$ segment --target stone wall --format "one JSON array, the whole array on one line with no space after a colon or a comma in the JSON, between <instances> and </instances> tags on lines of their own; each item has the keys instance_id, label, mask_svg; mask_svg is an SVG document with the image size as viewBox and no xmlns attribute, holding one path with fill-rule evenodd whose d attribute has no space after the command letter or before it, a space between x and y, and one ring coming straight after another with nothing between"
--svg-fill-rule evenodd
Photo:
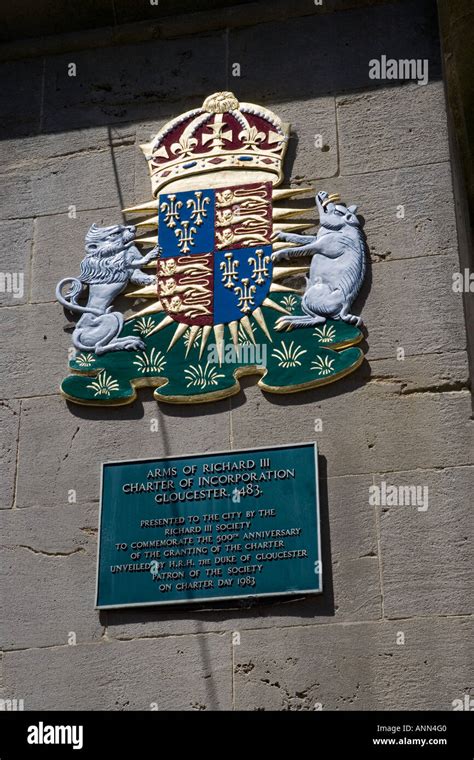
<instances>
[{"instance_id":1,"label":"stone wall","mask_svg":"<svg viewBox=\"0 0 474 760\"><path fill-rule=\"evenodd\" d=\"M248 16L232 27L174 38L34 57L1 64L2 114L0 150L0 239L2 272L24 272L24 294L1 293L1 479L2 697L24 699L26 709L208 709L449 709L469 691L468 644L472 620L472 555L469 551L473 478L471 402L462 296L452 290L452 275L460 268L435 3L411 0L323 13L315 6L309 14L252 24ZM339 192L364 215L372 265L358 304L368 329L365 364L353 375L333 385L291 396L266 397L249 377L233 399L192 407L157 405L148 390L130 408L102 409L67 405L57 390L67 368L71 324L53 296L57 280L78 271L88 225L121 221L121 209L151 197L147 168L139 147L169 118L200 104L209 93L229 88L240 98L268 106L293 126L285 176L294 185ZM236 607L228 604L197 611L154 608L101 612L94 610L100 462L307 441L315 437L320 447L324 592L320 597ZM368 60L381 57L429 59L429 84L369 80ZM429 508L369 506L369 486L382 480L395 485L429 486ZM240 77L232 77L232 63L240 63ZM323 149L314 146L317 133L323 135ZM76 63L77 76L68 76L69 63ZM322 419L323 431L315 433L315 419ZM158 432L151 432L153 418L159 418Z\"/></svg>"}]
</instances>

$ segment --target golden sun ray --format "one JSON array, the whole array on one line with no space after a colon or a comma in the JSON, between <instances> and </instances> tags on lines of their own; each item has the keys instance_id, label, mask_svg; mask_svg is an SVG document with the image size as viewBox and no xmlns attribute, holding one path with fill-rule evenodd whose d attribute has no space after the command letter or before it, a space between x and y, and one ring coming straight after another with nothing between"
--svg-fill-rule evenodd
<instances>
[{"instance_id":1,"label":"golden sun ray","mask_svg":"<svg viewBox=\"0 0 474 760\"><path fill-rule=\"evenodd\" d=\"M259 307L253 311L252 315L259 326L263 331L269 340L273 342L272 338L265 321L263 313Z\"/></svg>"},{"instance_id":2,"label":"golden sun ray","mask_svg":"<svg viewBox=\"0 0 474 760\"><path fill-rule=\"evenodd\" d=\"M172 338L170 342L167 350L169 351L183 335L188 329L189 325L185 323L179 323Z\"/></svg>"},{"instance_id":3,"label":"golden sun ray","mask_svg":"<svg viewBox=\"0 0 474 760\"><path fill-rule=\"evenodd\" d=\"M273 207L273 221L296 215L301 215L313 210L311 207L307 208L299 208L281 207L283 208Z\"/></svg>"},{"instance_id":4,"label":"golden sun ray","mask_svg":"<svg viewBox=\"0 0 474 760\"><path fill-rule=\"evenodd\" d=\"M137 228L147 227L156 228L158 227L158 218L157 216L153 216L138 222L136 222L134 226Z\"/></svg>"},{"instance_id":5,"label":"golden sun ray","mask_svg":"<svg viewBox=\"0 0 474 760\"><path fill-rule=\"evenodd\" d=\"M309 270L309 264L305 266L295 266L273 267L273 281L285 278L289 276L305 273Z\"/></svg>"},{"instance_id":6,"label":"golden sun ray","mask_svg":"<svg viewBox=\"0 0 474 760\"><path fill-rule=\"evenodd\" d=\"M214 326L214 333L216 341L217 351L218 356L219 360L219 365L222 365L224 348L224 324L218 324Z\"/></svg>"},{"instance_id":7,"label":"golden sun ray","mask_svg":"<svg viewBox=\"0 0 474 760\"><path fill-rule=\"evenodd\" d=\"M310 187L304 187L302 188L291 188L277 189L273 189L272 197L274 201L278 201L294 196L298 195L309 194L314 195L314 190Z\"/></svg>"},{"instance_id":8,"label":"golden sun ray","mask_svg":"<svg viewBox=\"0 0 474 760\"><path fill-rule=\"evenodd\" d=\"M185 355L187 357L190 350L194 344L195 341L201 329L202 328L198 325L194 325L190 327L190 333Z\"/></svg>"},{"instance_id":9,"label":"golden sun ray","mask_svg":"<svg viewBox=\"0 0 474 760\"><path fill-rule=\"evenodd\" d=\"M148 335L148 337L153 334L159 331L170 324L176 322L173 318L168 315L166 315L158 324Z\"/></svg>"},{"instance_id":10,"label":"golden sun ray","mask_svg":"<svg viewBox=\"0 0 474 760\"><path fill-rule=\"evenodd\" d=\"M272 197L273 201L278 201L297 196L306 195L314 196L314 189L311 187L303 187L301 188L274 188L272 192ZM140 213L156 211L158 210L158 203L157 199L151 199L141 204L123 209L123 213Z\"/></svg>"},{"instance_id":11,"label":"golden sun ray","mask_svg":"<svg viewBox=\"0 0 474 760\"><path fill-rule=\"evenodd\" d=\"M149 237L135 238L134 242L139 244L156 245L158 241L158 237L156 234L155 236Z\"/></svg>"},{"instance_id":12,"label":"golden sun ray","mask_svg":"<svg viewBox=\"0 0 474 760\"><path fill-rule=\"evenodd\" d=\"M199 359L201 359L210 333L212 329L212 327L208 325L204 325L202 329L202 334L199 355Z\"/></svg>"},{"instance_id":13,"label":"golden sun ray","mask_svg":"<svg viewBox=\"0 0 474 760\"><path fill-rule=\"evenodd\" d=\"M127 292L124 295L129 298L134 297L142 298L157 297L157 287L155 282L155 284L142 287L140 289Z\"/></svg>"},{"instance_id":14,"label":"golden sun ray","mask_svg":"<svg viewBox=\"0 0 474 760\"><path fill-rule=\"evenodd\" d=\"M160 301L156 301L137 312L134 312L129 315L127 315L126 320L127 321L133 318L136 318L157 313L164 311L163 307Z\"/></svg>"},{"instance_id":15,"label":"golden sun ray","mask_svg":"<svg viewBox=\"0 0 474 760\"><path fill-rule=\"evenodd\" d=\"M252 326L250 320L248 316L243 316L240 321L245 332L252 342L252 343L256 345L256 342Z\"/></svg>"},{"instance_id":16,"label":"golden sun ray","mask_svg":"<svg viewBox=\"0 0 474 760\"><path fill-rule=\"evenodd\" d=\"M239 344L238 337L238 321L233 321L228 324L228 325L231 335L233 343L236 348L238 348Z\"/></svg>"},{"instance_id":17,"label":"golden sun ray","mask_svg":"<svg viewBox=\"0 0 474 760\"><path fill-rule=\"evenodd\" d=\"M290 232L293 231L301 231L309 229L315 226L314 223L292 223L278 222L273 224L273 232L282 231Z\"/></svg>"},{"instance_id":18,"label":"golden sun ray","mask_svg":"<svg viewBox=\"0 0 474 760\"><path fill-rule=\"evenodd\" d=\"M156 199L152 199L139 205L123 209L123 213L140 213L150 211L158 211L158 202Z\"/></svg>"},{"instance_id":19,"label":"golden sun ray","mask_svg":"<svg viewBox=\"0 0 474 760\"><path fill-rule=\"evenodd\" d=\"M279 304L273 301L269 298L268 297L263 301L263 305L285 314L289 314L290 312L284 308Z\"/></svg>"}]
</instances>

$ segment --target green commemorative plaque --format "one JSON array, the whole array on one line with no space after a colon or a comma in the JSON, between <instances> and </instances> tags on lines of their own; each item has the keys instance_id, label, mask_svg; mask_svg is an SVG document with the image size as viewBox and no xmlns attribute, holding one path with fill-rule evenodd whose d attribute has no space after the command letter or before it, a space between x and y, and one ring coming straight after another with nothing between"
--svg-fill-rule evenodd
<instances>
[{"instance_id":1,"label":"green commemorative plaque","mask_svg":"<svg viewBox=\"0 0 474 760\"><path fill-rule=\"evenodd\" d=\"M148 460L103 463L98 559L96 606L100 608L209 602L233 599L310 594L322 592L317 456L316 443L303 444Z\"/></svg>"}]
</instances>

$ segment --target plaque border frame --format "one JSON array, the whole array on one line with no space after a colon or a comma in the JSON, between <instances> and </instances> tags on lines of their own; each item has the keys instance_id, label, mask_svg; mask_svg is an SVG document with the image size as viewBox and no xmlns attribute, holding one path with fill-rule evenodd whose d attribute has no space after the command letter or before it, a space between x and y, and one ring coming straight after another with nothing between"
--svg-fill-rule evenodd
<instances>
[{"instance_id":1,"label":"plaque border frame","mask_svg":"<svg viewBox=\"0 0 474 760\"><path fill-rule=\"evenodd\" d=\"M230 451L212 451L181 455L172 455L153 458L144 458L113 460L101 463L98 534L94 609L99 610L121 609L147 607L165 607L170 608L185 605L191 606L213 603L220 603L228 601L253 600L264 598L284 598L322 594L324 590L321 545L320 499L318 455L318 446L316 440L303 442L234 449ZM101 535L103 499L103 491L104 469L106 465L154 462L164 460L173 460L206 456L247 453L275 449L304 447L313 446L316 502L315 507L316 515L318 556L320 564L319 585L318 589L302 589L295 591L246 594L232 596L212 597L167 601L135 602L122 604L98 605Z\"/></svg>"}]
</instances>

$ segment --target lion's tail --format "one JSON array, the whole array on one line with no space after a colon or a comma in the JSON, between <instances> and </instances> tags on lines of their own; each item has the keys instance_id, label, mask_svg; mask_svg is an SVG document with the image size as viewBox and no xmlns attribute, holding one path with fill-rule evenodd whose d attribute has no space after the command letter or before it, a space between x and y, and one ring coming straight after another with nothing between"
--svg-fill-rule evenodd
<instances>
[{"instance_id":1,"label":"lion's tail","mask_svg":"<svg viewBox=\"0 0 474 760\"><path fill-rule=\"evenodd\" d=\"M98 316L102 313L100 310L81 306L77 303L77 298L83 290L83 284L78 278L70 277L62 279L58 284L55 292L56 298L62 306L73 312L84 313L90 313ZM70 284L70 290L63 296L62 291L64 286Z\"/></svg>"}]
</instances>

